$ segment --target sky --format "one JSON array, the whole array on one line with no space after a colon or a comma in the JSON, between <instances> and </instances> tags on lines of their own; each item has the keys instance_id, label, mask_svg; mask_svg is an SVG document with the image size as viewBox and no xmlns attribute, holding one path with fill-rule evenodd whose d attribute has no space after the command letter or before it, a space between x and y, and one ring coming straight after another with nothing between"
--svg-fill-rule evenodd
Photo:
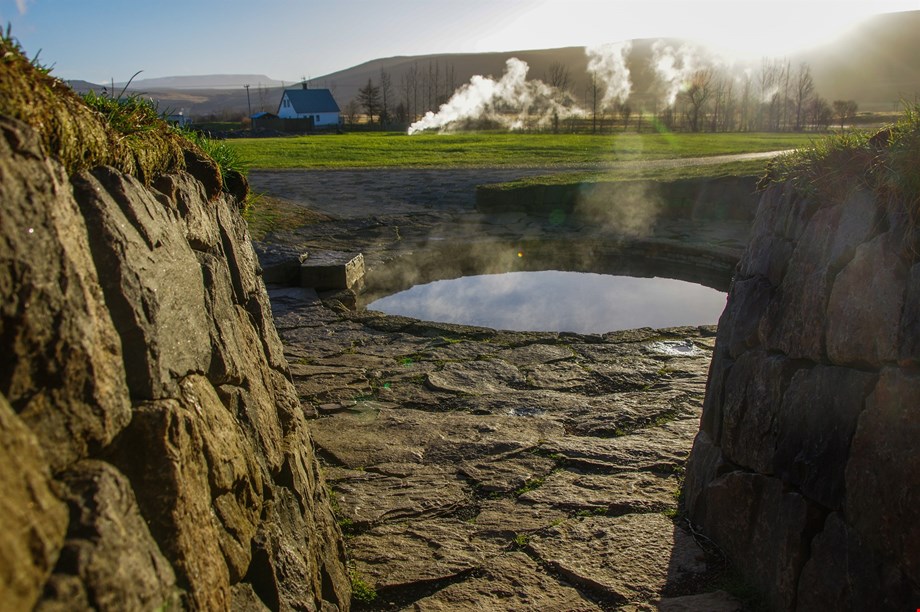
<instances>
[{"instance_id":1,"label":"sky","mask_svg":"<svg viewBox=\"0 0 920 612\"><path fill-rule=\"evenodd\" d=\"M136 71L143 71L139 78L212 74L263 74L278 80L313 79L375 59L403 55L524 50L593 45L636 38L679 37L701 40L744 58L779 57L802 48L829 41L871 14L920 9L920 0L732 0L710 1L684 0L231 0L0 0L0 24L8 25L30 57L38 53L41 63L53 65L53 74L64 79L81 79L97 83L128 80Z\"/></svg>"}]
</instances>

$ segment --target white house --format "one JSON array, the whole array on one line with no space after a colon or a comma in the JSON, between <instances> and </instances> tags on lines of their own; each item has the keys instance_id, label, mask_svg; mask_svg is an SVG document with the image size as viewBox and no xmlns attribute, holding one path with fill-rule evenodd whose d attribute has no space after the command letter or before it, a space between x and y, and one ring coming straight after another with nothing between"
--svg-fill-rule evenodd
<instances>
[{"instance_id":1,"label":"white house","mask_svg":"<svg viewBox=\"0 0 920 612\"><path fill-rule=\"evenodd\" d=\"M302 89L288 89L283 92L277 115L283 119L312 119L314 127L319 128L323 127L338 126L340 122L340 110L329 89L307 89L305 84Z\"/></svg>"}]
</instances>

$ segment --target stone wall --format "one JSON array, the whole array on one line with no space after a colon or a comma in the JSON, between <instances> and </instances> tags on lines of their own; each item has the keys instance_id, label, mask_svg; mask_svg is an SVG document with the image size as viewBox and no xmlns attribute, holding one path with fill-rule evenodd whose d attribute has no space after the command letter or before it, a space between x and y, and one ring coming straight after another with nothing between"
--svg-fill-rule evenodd
<instances>
[{"instance_id":1,"label":"stone wall","mask_svg":"<svg viewBox=\"0 0 920 612\"><path fill-rule=\"evenodd\" d=\"M0 517L0 600L4 609L268 609L347 610L350 593L342 543L312 450L312 444L272 319L258 264L234 198L222 193L219 175L210 159L187 158L188 171L159 177L148 189L133 177L103 166L68 177L60 163L46 157L36 131L15 120L0 116L0 404Z\"/></svg>"},{"instance_id":2,"label":"stone wall","mask_svg":"<svg viewBox=\"0 0 920 612\"><path fill-rule=\"evenodd\" d=\"M700 430L693 447L684 487L684 502L690 517L724 552L741 573L778 610L914 610L920 606L920 458L916 450L920 434L920 272L915 231L903 201L884 200L857 187L838 199L807 197L788 184L774 185L764 193L755 221L752 241L739 264L719 327Z\"/></svg>"}]
</instances>

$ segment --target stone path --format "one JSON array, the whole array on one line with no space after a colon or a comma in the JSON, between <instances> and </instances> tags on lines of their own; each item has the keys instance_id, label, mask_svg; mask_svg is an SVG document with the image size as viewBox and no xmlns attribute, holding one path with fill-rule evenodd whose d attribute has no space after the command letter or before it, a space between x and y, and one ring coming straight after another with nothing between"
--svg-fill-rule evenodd
<instances>
[{"instance_id":1,"label":"stone path","mask_svg":"<svg viewBox=\"0 0 920 612\"><path fill-rule=\"evenodd\" d=\"M377 590L373 608L423 610L604 610L657 602L678 606L680 597L694 594L717 570L688 533L673 521L683 467L696 432L714 335L714 328L645 329L602 335L504 332L347 311L308 289L273 289L274 313L303 407L316 417L311 431L346 532L355 575Z\"/></svg>"},{"instance_id":2,"label":"stone path","mask_svg":"<svg viewBox=\"0 0 920 612\"><path fill-rule=\"evenodd\" d=\"M684 465L697 430L715 331L713 327L626 331L601 335L511 332L424 322L346 308L332 296L319 297L312 289L270 287L274 315L304 410L313 417L312 433L347 539L354 580L377 594L371 602L354 601L356 608L392 610L739 610L739 603L724 592L708 592L721 564L705 552L675 518ZM363 185L353 171L348 179L316 173L308 182L314 188L301 194L291 181L273 186L271 194L313 206L332 190L344 208L325 208L339 217L257 246L263 255L300 249L345 246L370 254L371 267L384 268L413 238L393 237L395 226L421 241L433 225L466 239L500 239L524 230L580 232L576 228L552 229L531 218L489 219L472 211L468 187L483 176L452 179L457 186L427 201L419 184L399 190L396 179L358 194L344 184ZM367 216L381 189L403 203L385 202L386 215ZM259 173L253 179L257 187L272 178Z\"/></svg>"}]
</instances>

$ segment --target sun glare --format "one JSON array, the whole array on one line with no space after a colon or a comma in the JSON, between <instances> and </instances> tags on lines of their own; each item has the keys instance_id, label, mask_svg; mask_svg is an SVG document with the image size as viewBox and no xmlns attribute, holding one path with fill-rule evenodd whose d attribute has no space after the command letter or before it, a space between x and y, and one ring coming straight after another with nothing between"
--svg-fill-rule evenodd
<instances>
[{"instance_id":1,"label":"sun glare","mask_svg":"<svg viewBox=\"0 0 920 612\"><path fill-rule=\"evenodd\" d=\"M918 9L917 0L892 0L873 2L843 2L823 0L744 0L701 2L672 0L667 2L623 0L544 0L540 2L512 3L520 9L514 16L482 32L476 43L477 50L512 50L572 46L588 46L637 38L657 38L674 37L699 41L719 51L729 59L748 60L766 56L780 57L832 41L874 13Z\"/></svg>"}]
</instances>

